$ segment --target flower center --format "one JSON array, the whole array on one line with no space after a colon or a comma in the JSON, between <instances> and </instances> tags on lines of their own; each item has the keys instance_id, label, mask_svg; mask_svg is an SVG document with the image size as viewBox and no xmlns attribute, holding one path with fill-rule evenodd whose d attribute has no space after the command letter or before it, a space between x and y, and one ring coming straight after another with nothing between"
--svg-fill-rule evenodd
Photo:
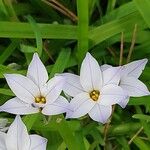
<instances>
[{"instance_id":1,"label":"flower center","mask_svg":"<svg viewBox=\"0 0 150 150\"><path fill-rule=\"evenodd\" d=\"M92 90L94 91L90 92L90 97L93 101L97 101L100 95L100 92L97 90Z\"/></svg>"},{"instance_id":2,"label":"flower center","mask_svg":"<svg viewBox=\"0 0 150 150\"><path fill-rule=\"evenodd\" d=\"M45 104L46 102L46 101L45 97L41 97L43 96L39 97L35 97L35 103Z\"/></svg>"}]
</instances>

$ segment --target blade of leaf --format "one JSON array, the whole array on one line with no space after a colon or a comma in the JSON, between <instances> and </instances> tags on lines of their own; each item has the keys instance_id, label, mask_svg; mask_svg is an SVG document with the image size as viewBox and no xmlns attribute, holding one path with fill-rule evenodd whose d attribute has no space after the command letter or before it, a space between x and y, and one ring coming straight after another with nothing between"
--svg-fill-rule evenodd
<instances>
[{"instance_id":1,"label":"blade of leaf","mask_svg":"<svg viewBox=\"0 0 150 150\"><path fill-rule=\"evenodd\" d=\"M141 150L149 150L149 146L141 139L138 137L136 137L133 141L136 146Z\"/></svg>"},{"instance_id":2,"label":"blade of leaf","mask_svg":"<svg viewBox=\"0 0 150 150\"><path fill-rule=\"evenodd\" d=\"M148 0L134 0L134 2L136 5L140 13L145 21L148 25L150 28L150 9L149 11L150 7L150 1Z\"/></svg>"},{"instance_id":3,"label":"blade of leaf","mask_svg":"<svg viewBox=\"0 0 150 150\"><path fill-rule=\"evenodd\" d=\"M31 114L24 117L23 116L23 120L26 126L28 131L30 131L31 130L33 125L34 125L35 122L38 118L40 116L38 112L37 114Z\"/></svg>"},{"instance_id":4,"label":"blade of leaf","mask_svg":"<svg viewBox=\"0 0 150 150\"><path fill-rule=\"evenodd\" d=\"M66 67L70 57L71 52L70 49L62 49L62 50L59 55L52 69L50 74L50 78L54 76L56 72L57 73L62 73Z\"/></svg>"},{"instance_id":5,"label":"blade of leaf","mask_svg":"<svg viewBox=\"0 0 150 150\"><path fill-rule=\"evenodd\" d=\"M13 39L12 40L10 44L3 52L0 56L0 64L3 64L13 52L17 47L20 42L19 40Z\"/></svg>"},{"instance_id":6,"label":"blade of leaf","mask_svg":"<svg viewBox=\"0 0 150 150\"><path fill-rule=\"evenodd\" d=\"M146 121L150 121L150 116L142 114L134 114L132 117L136 119L145 120Z\"/></svg>"},{"instance_id":7,"label":"blade of leaf","mask_svg":"<svg viewBox=\"0 0 150 150\"><path fill-rule=\"evenodd\" d=\"M42 40L41 33L40 29L38 25L33 18L29 15L28 14L27 18L30 23L35 34L36 39L37 51L39 55L40 57L42 53Z\"/></svg>"},{"instance_id":8,"label":"blade of leaf","mask_svg":"<svg viewBox=\"0 0 150 150\"><path fill-rule=\"evenodd\" d=\"M38 25L40 29L41 33L41 37L47 39L77 39L77 27L72 25L63 25L57 24L59 25L51 24L46 24L38 23ZM35 35L33 30L30 24L28 23L11 22L1 21L0 24L0 37L13 38L35 38Z\"/></svg>"},{"instance_id":9,"label":"blade of leaf","mask_svg":"<svg viewBox=\"0 0 150 150\"><path fill-rule=\"evenodd\" d=\"M9 89L0 88L0 94L11 96L14 96L13 92Z\"/></svg>"},{"instance_id":10,"label":"blade of leaf","mask_svg":"<svg viewBox=\"0 0 150 150\"><path fill-rule=\"evenodd\" d=\"M137 24L139 28L144 25L144 20L143 22L142 16L140 19L139 14L138 12L134 12L134 13L129 14L119 19L117 19L108 23L104 24L93 29L89 31L90 45L91 48L96 45L113 36L123 31L127 31L126 32L130 30L133 30L135 24Z\"/></svg>"},{"instance_id":11,"label":"blade of leaf","mask_svg":"<svg viewBox=\"0 0 150 150\"><path fill-rule=\"evenodd\" d=\"M88 27L89 17L89 13L88 0L77 0L77 4L78 20L78 44L77 53L77 57L80 63L81 63L81 62L85 55L88 50Z\"/></svg>"}]
</instances>

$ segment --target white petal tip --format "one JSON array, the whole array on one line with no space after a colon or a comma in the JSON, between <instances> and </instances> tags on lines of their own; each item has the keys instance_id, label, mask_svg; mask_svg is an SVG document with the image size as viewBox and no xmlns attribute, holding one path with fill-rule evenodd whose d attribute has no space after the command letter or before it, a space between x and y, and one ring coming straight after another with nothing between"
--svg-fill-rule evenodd
<instances>
[{"instance_id":1,"label":"white petal tip","mask_svg":"<svg viewBox=\"0 0 150 150\"><path fill-rule=\"evenodd\" d=\"M21 119L20 115L16 115L16 119L22 120Z\"/></svg>"},{"instance_id":2,"label":"white petal tip","mask_svg":"<svg viewBox=\"0 0 150 150\"><path fill-rule=\"evenodd\" d=\"M92 57L92 56L88 51L86 54L86 57Z\"/></svg>"},{"instance_id":3,"label":"white petal tip","mask_svg":"<svg viewBox=\"0 0 150 150\"><path fill-rule=\"evenodd\" d=\"M123 110L127 105L123 106L124 105L120 105Z\"/></svg>"},{"instance_id":4,"label":"white petal tip","mask_svg":"<svg viewBox=\"0 0 150 150\"><path fill-rule=\"evenodd\" d=\"M11 74L3 74L5 78L8 78L10 75Z\"/></svg>"},{"instance_id":5,"label":"white petal tip","mask_svg":"<svg viewBox=\"0 0 150 150\"><path fill-rule=\"evenodd\" d=\"M33 55L33 57L39 57L38 53L36 51Z\"/></svg>"},{"instance_id":6,"label":"white petal tip","mask_svg":"<svg viewBox=\"0 0 150 150\"><path fill-rule=\"evenodd\" d=\"M99 123L104 124L108 123L108 120L104 121L100 121Z\"/></svg>"},{"instance_id":7,"label":"white petal tip","mask_svg":"<svg viewBox=\"0 0 150 150\"><path fill-rule=\"evenodd\" d=\"M36 61L34 60L39 60L40 58L39 59L39 55L36 51L33 55L33 56L32 60Z\"/></svg>"},{"instance_id":8,"label":"white petal tip","mask_svg":"<svg viewBox=\"0 0 150 150\"><path fill-rule=\"evenodd\" d=\"M72 115L73 115L73 111L68 111L70 112L66 112L65 120L66 119L73 118Z\"/></svg>"},{"instance_id":9,"label":"white petal tip","mask_svg":"<svg viewBox=\"0 0 150 150\"><path fill-rule=\"evenodd\" d=\"M22 123L22 121L20 115L17 114L15 118L14 122L17 122L18 125L18 121L20 123Z\"/></svg>"},{"instance_id":10,"label":"white petal tip","mask_svg":"<svg viewBox=\"0 0 150 150\"><path fill-rule=\"evenodd\" d=\"M146 63L149 61L147 60L149 59L145 58L142 60Z\"/></svg>"}]
</instances>

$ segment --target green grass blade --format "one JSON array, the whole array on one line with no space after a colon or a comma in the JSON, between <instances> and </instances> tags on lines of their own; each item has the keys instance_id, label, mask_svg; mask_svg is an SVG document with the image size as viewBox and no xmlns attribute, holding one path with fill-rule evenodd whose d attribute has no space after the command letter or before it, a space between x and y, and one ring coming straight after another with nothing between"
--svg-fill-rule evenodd
<instances>
[{"instance_id":1,"label":"green grass blade","mask_svg":"<svg viewBox=\"0 0 150 150\"><path fill-rule=\"evenodd\" d=\"M127 15L126 16L119 19L114 20L116 21L112 21L110 22L105 24L98 27L97 27L89 32L89 36L91 44L90 47L92 47L115 35L117 35L117 34L122 32L122 31L126 32L130 30L130 32L133 31L135 23L136 24L138 25L138 30L142 24L143 27L144 22L142 18L142 16L140 19L139 14L140 13L136 12L134 13Z\"/></svg>"},{"instance_id":2,"label":"green grass blade","mask_svg":"<svg viewBox=\"0 0 150 150\"><path fill-rule=\"evenodd\" d=\"M142 114L134 114L132 117L136 119L145 120L146 121L150 121L150 116Z\"/></svg>"},{"instance_id":3,"label":"green grass blade","mask_svg":"<svg viewBox=\"0 0 150 150\"><path fill-rule=\"evenodd\" d=\"M86 150L82 148L84 147L83 146L81 147L79 142L78 140L78 136L75 136L68 125L67 121L64 119L58 124L56 124L57 126L57 128L60 134L64 140L64 141L66 144L68 149L71 150Z\"/></svg>"},{"instance_id":4,"label":"green grass blade","mask_svg":"<svg viewBox=\"0 0 150 150\"><path fill-rule=\"evenodd\" d=\"M40 57L42 53L42 43L41 32L39 27L35 21L31 16L27 16L27 18L30 23L35 34L36 39L37 51L39 55Z\"/></svg>"},{"instance_id":5,"label":"green grass blade","mask_svg":"<svg viewBox=\"0 0 150 150\"><path fill-rule=\"evenodd\" d=\"M23 117L23 120L26 125L28 131L29 131L33 128L32 127L38 118L39 117L39 113L35 114L31 114Z\"/></svg>"},{"instance_id":6,"label":"green grass blade","mask_svg":"<svg viewBox=\"0 0 150 150\"><path fill-rule=\"evenodd\" d=\"M9 89L0 88L0 94L11 96L14 96L13 92Z\"/></svg>"},{"instance_id":7,"label":"green grass blade","mask_svg":"<svg viewBox=\"0 0 150 150\"><path fill-rule=\"evenodd\" d=\"M141 139L138 137L136 137L133 141L136 146L141 150L149 150L149 146Z\"/></svg>"},{"instance_id":8,"label":"green grass blade","mask_svg":"<svg viewBox=\"0 0 150 150\"><path fill-rule=\"evenodd\" d=\"M148 0L134 0L135 3L137 7L143 18L150 28L150 1Z\"/></svg>"},{"instance_id":9,"label":"green grass blade","mask_svg":"<svg viewBox=\"0 0 150 150\"><path fill-rule=\"evenodd\" d=\"M13 52L18 46L20 42L19 40L13 39L12 40L10 44L3 52L0 56L0 64L3 64Z\"/></svg>"},{"instance_id":10,"label":"green grass blade","mask_svg":"<svg viewBox=\"0 0 150 150\"><path fill-rule=\"evenodd\" d=\"M50 78L52 78L55 74L56 73L62 73L66 67L70 57L71 52L70 49L62 49L62 50L59 55L52 69L50 74Z\"/></svg>"},{"instance_id":11,"label":"green grass blade","mask_svg":"<svg viewBox=\"0 0 150 150\"><path fill-rule=\"evenodd\" d=\"M89 12L88 0L77 0L77 4L78 20L78 43L77 47L78 45L77 52L77 57L79 61L80 62L81 62L85 55L88 50L88 31L89 15L88 10Z\"/></svg>"},{"instance_id":12,"label":"green grass blade","mask_svg":"<svg viewBox=\"0 0 150 150\"><path fill-rule=\"evenodd\" d=\"M41 33L41 37L47 39L77 39L77 27L72 25L64 25L46 24L38 23L38 25L40 29ZM35 35L33 30L30 24L28 23L10 22L0 22L0 37L11 38L35 38Z\"/></svg>"}]
</instances>

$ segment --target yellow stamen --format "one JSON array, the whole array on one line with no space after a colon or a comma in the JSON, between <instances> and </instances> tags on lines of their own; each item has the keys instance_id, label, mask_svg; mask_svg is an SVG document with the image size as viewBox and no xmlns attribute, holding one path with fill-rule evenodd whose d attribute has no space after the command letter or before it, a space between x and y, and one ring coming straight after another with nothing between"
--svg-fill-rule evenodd
<instances>
[{"instance_id":1,"label":"yellow stamen","mask_svg":"<svg viewBox=\"0 0 150 150\"><path fill-rule=\"evenodd\" d=\"M41 97L43 96L39 97L36 97L35 99L35 103L45 104L46 102L46 101L45 97Z\"/></svg>"},{"instance_id":2,"label":"yellow stamen","mask_svg":"<svg viewBox=\"0 0 150 150\"><path fill-rule=\"evenodd\" d=\"M100 95L100 92L97 90L92 90L94 91L90 92L90 96L93 101L97 101Z\"/></svg>"}]
</instances>

